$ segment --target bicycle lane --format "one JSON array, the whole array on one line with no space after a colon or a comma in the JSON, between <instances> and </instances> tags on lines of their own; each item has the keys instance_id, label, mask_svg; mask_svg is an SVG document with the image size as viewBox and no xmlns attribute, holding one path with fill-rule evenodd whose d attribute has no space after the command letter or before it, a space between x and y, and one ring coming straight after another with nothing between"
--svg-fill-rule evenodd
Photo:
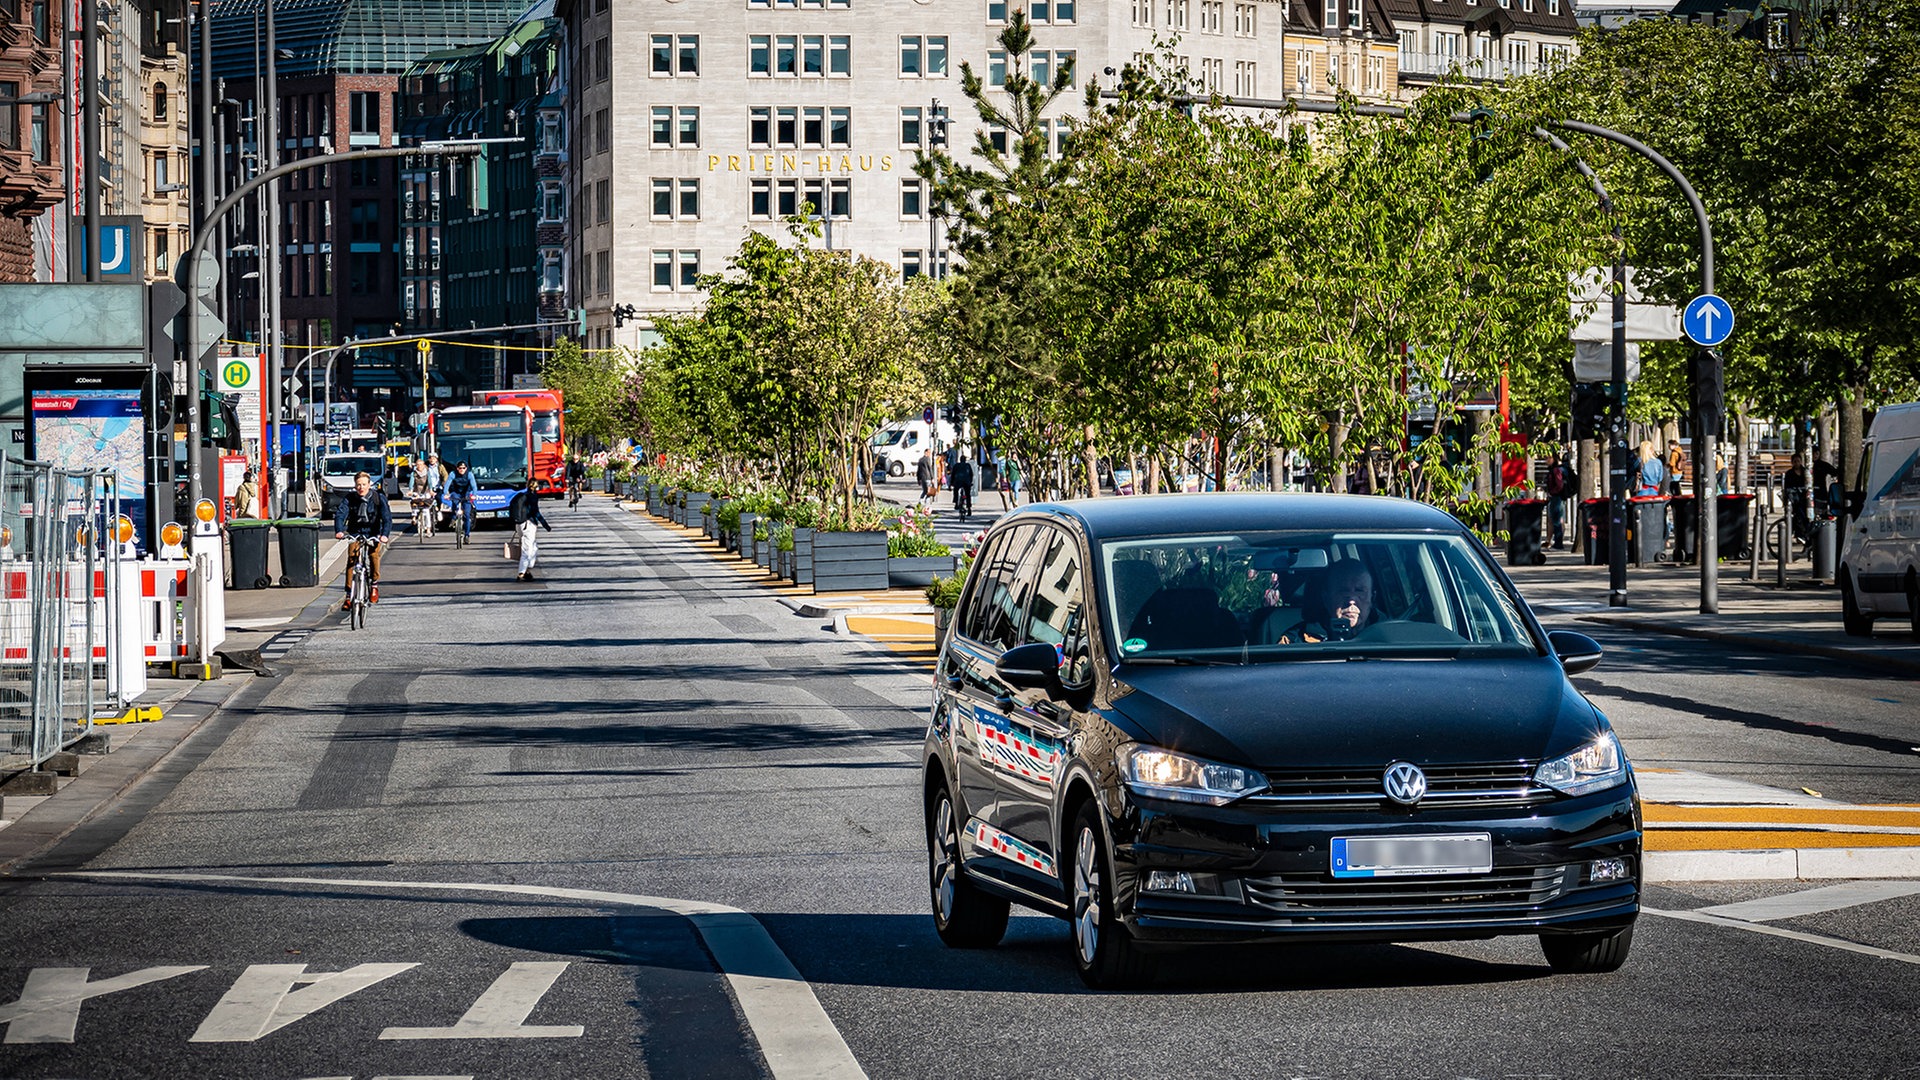
<instances>
[{"instance_id":1,"label":"bicycle lane","mask_svg":"<svg viewBox=\"0 0 1920 1080\"><path fill-rule=\"evenodd\" d=\"M0 949L0 1074L27 1076L122 1075L626 1075L686 1072L694 1061L706 1075L861 1075L812 993L753 919L725 905L555 884L582 879L562 867L448 857L477 831L394 811L419 787L456 791L475 768L420 761L405 732L425 720L454 744L464 722L502 766L528 751L499 750L491 688L468 707L444 685L526 650L517 633L492 648L483 613L524 614L498 578L511 571L483 546L461 552L443 545L422 558L397 549L366 633L313 633L288 657L289 677L249 682L198 747L184 745L177 760L204 754L148 795L148 815L131 802L96 820L0 900L13 933ZM546 685L515 703L535 723L576 710L575 694ZM527 817L553 823L552 801L494 788L476 801L526 804ZM550 859L586 857L594 844L576 831L552 834ZM530 821L504 822L501 844L524 854ZM463 649L492 653L476 668L452 658ZM508 672L515 681L538 675L538 662ZM552 727L536 729L535 743L562 735ZM96 929L74 934L74 911ZM508 881L460 874L477 866Z\"/></svg>"}]
</instances>

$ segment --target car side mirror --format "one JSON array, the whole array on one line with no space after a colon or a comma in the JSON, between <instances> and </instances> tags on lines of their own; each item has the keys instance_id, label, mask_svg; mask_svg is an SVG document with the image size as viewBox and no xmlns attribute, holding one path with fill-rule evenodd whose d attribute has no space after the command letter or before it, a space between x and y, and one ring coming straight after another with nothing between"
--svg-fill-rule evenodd
<instances>
[{"instance_id":1,"label":"car side mirror","mask_svg":"<svg viewBox=\"0 0 1920 1080\"><path fill-rule=\"evenodd\" d=\"M996 676L1007 686L1024 689L1039 689L1054 697L1061 692L1058 653L1053 645L1043 642L1035 642L1018 646L1003 653L995 663Z\"/></svg>"},{"instance_id":2,"label":"car side mirror","mask_svg":"<svg viewBox=\"0 0 1920 1080\"><path fill-rule=\"evenodd\" d=\"M1573 631L1557 630L1549 632L1549 643L1567 675L1577 675L1592 669L1598 665L1602 657L1602 647L1590 637Z\"/></svg>"}]
</instances>

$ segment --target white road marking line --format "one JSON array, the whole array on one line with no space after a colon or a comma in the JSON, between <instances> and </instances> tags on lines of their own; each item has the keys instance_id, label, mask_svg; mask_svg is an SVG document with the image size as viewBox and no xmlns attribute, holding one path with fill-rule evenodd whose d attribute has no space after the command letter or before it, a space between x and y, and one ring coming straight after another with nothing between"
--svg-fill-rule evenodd
<instances>
[{"instance_id":1,"label":"white road marking line","mask_svg":"<svg viewBox=\"0 0 1920 1080\"><path fill-rule=\"evenodd\" d=\"M1655 916L1737 929L1753 933L1777 937L1920 966L1920 956L1864 945L1840 939L1693 911L1666 911L1642 906L1641 913Z\"/></svg>"},{"instance_id":2,"label":"white road marking line","mask_svg":"<svg viewBox=\"0 0 1920 1080\"><path fill-rule=\"evenodd\" d=\"M0 1007L0 1023L9 1026L5 1043L73 1043L81 1005L88 999L204 970L207 965L151 967L95 982L88 982L89 968L34 968L29 973L20 996L15 1002Z\"/></svg>"},{"instance_id":3,"label":"white road marking line","mask_svg":"<svg viewBox=\"0 0 1920 1080\"><path fill-rule=\"evenodd\" d=\"M1763 922L1822 913L1920 893L1920 882L1861 880L1746 901L1697 909L1703 913L1752 922Z\"/></svg>"},{"instance_id":4,"label":"white road marking line","mask_svg":"<svg viewBox=\"0 0 1920 1080\"><path fill-rule=\"evenodd\" d=\"M253 1042L354 993L418 966L414 963L363 963L341 972L306 973L306 964L270 964L249 966L215 1006L189 1041L194 1043L217 1042Z\"/></svg>"},{"instance_id":5,"label":"white road marking line","mask_svg":"<svg viewBox=\"0 0 1920 1080\"><path fill-rule=\"evenodd\" d=\"M684 916L695 926L724 975L775 1080L865 1080L866 1075L807 983L754 917L736 908L705 902L592 890L527 885L285 877L121 871L75 871L57 875L98 879L312 885L330 888L357 887L370 889L492 893L535 896L660 909Z\"/></svg>"},{"instance_id":6,"label":"white road marking line","mask_svg":"<svg viewBox=\"0 0 1920 1080\"><path fill-rule=\"evenodd\" d=\"M585 1032L580 1025L526 1026L525 1021L542 998L569 966L569 962L515 962L481 996L453 1026L436 1028L388 1027L378 1037L383 1040L425 1040L440 1039L581 1037Z\"/></svg>"}]
</instances>

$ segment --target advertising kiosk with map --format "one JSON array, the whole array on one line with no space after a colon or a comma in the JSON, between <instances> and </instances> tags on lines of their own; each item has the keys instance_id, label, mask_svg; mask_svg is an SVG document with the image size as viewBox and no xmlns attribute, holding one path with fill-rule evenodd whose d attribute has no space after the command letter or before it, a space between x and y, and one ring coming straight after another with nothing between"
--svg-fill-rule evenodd
<instances>
[{"instance_id":1,"label":"advertising kiosk with map","mask_svg":"<svg viewBox=\"0 0 1920 1080\"><path fill-rule=\"evenodd\" d=\"M85 470L108 468L114 472L122 512L134 521L136 539L146 536L147 469L145 408L147 372L138 368L96 368L62 367L29 369L25 373L28 456L64 469Z\"/></svg>"}]
</instances>

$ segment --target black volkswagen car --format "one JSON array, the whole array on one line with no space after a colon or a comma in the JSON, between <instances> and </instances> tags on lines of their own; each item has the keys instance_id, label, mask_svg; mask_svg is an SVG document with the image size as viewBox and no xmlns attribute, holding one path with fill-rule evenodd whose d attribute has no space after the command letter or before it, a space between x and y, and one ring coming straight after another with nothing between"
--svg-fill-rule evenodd
<instances>
[{"instance_id":1,"label":"black volkswagen car","mask_svg":"<svg viewBox=\"0 0 1920 1080\"><path fill-rule=\"evenodd\" d=\"M1068 919L1078 968L1090 986L1124 986L1149 976L1158 950L1183 943L1292 939L1402 941L1536 934L1554 971L1606 972L1625 962L1638 909L1642 824L1632 771L1607 720L1568 680L1599 662L1600 646L1582 634L1544 631L1482 545L1451 516L1417 503L1371 496L1212 494L1115 498L1025 507L999 522L982 545L941 646L923 769L935 928L950 947L989 947L1002 939L1013 902Z\"/></svg>"}]
</instances>

